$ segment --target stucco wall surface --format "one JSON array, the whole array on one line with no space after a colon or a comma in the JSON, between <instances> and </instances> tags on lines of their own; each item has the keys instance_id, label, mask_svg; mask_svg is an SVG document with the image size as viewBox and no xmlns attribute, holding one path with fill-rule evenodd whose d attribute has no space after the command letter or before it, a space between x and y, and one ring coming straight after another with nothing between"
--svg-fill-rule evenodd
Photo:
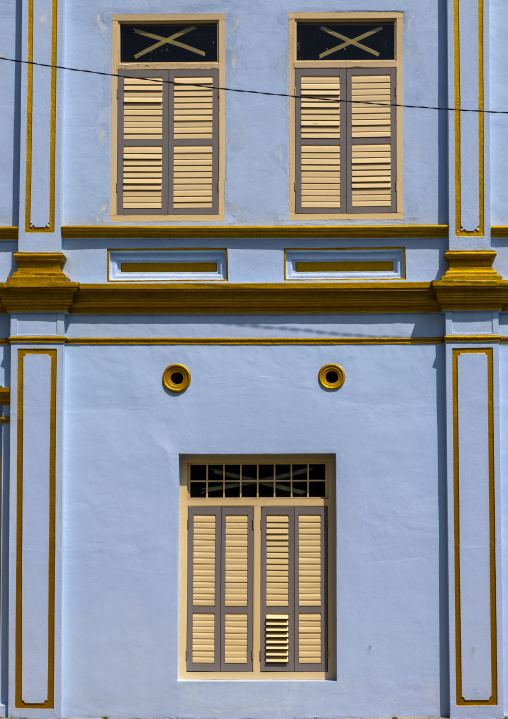
<instances>
[{"instance_id":1,"label":"stucco wall surface","mask_svg":"<svg viewBox=\"0 0 508 719\"><path fill-rule=\"evenodd\" d=\"M1 149L0 176L0 226L15 226L18 222L18 215L19 159L19 128L20 118L16 100L16 94L19 90L20 66L1 58L17 58L19 49L19 37L17 25L17 8L19 4L14 0L3 0L0 4L0 142Z\"/></svg>"},{"instance_id":2,"label":"stucco wall surface","mask_svg":"<svg viewBox=\"0 0 508 719\"><path fill-rule=\"evenodd\" d=\"M226 87L288 93L288 12L387 11L386 3L376 0L366 0L359 9L346 0L292 3L284 0L275 3L265 0L255 3L233 0L225 5L217 0L187 2L151 0L127 0L121 3L104 2L99 9L87 0L74 0L66 9L64 21L65 64L111 73L111 17L115 14L205 13L226 12ZM288 99L228 92L226 98L226 158L225 221L232 223L276 224L289 222L289 118ZM64 197L63 224L101 224L109 221L110 205L111 134L111 80L107 77L67 72L64 81ZM404 152L404 220L409 223L446 224L447 200L446 184L447 116L434 110L405 109L403 124ZM446 102L446 47L445 4L436 0L422 4L412 0L401 0L394 9L404 12L403 99L405 103L435 106ZM299 224L315 224L316 220L301 218Z\"/></svg>"},{"instance_id":3,"label":"stucco wall surface","mask_svg":"<svg viewBox=\"0 0 508 719\"><path fill-rule=\"evenodd\" d=\"M444 592L446 545L443 518L444 449L443 346L318 347L87 347L66 348L63 525L63 716L270 717L275 706L279 717L438 716L446 697L439 692L447 626L439 611L447 613ZM179 603L179 455L186 454L308 453L335 454L337 463L336 580L337 612L336 635L337 679L332 681L178 681ZM175 397L162 388L162 370L172 362L183 362L193 373L189 390ZM346 371L346 383L338 393L320 389L316 371L328 361L338 361Z\"/></svg>"}]
</instances>

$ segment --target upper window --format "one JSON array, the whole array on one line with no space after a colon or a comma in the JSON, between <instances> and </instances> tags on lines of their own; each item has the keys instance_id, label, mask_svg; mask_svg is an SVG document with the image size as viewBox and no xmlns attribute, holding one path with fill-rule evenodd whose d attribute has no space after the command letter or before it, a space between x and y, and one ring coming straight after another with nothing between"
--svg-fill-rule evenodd
<instances>
[{"instance_id":1,"label":"upper window","mask_svg":"<svg viewBox=\"0 0 508 719\"><path fill-rule=\"evenodd\" d=\"M292 218L307 214L319 218L327 218L339 215L356 217L401 216L402 206L401 161L401 96L401 14L374 13L358 14L333 13L317 17L300 14L291 16L292 92L296 97L292 117Z\"/></svg>"},{"instance_id":2,"label":"upper window","mask_svg":"<svg viewBox=\"0 0 508 719\"><path fill-rule=\"evenodd\" d=\"M115 18L115 94L113 126L117 128L113 168L113 215L128 216L132 219L189 219L218 218L223 212L223 160L224 150L220 87L223 83L223 16L129 16Z\"/></svg>"}]
</instances>

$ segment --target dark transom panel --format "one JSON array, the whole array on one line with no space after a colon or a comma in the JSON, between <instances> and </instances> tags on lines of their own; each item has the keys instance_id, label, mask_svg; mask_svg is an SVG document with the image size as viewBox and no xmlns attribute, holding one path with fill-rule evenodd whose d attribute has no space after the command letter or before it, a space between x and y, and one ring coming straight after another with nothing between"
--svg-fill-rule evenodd
<instances>
[{"instance_id":1,"label":"dark transom panel","mask_svg":"<svg viewBox=\"0 0 508 719\"><path fill-rule=\"evenodd\" d=\"M121 24L121 62L217 62L217 23L175 24L129 24Z\"/></svg>"},{"instance_id":2,"label":"dark transom panel","mask_svg":"<svg viewBox=\"0 0 508 719\"><path fill-rule=\"evenodd\" d=\"M301 61L320 60L394 60L394 22L366 23L332 23L321 22L317 23L297 23L297 60Z\"/></svg>"}]
</instances>

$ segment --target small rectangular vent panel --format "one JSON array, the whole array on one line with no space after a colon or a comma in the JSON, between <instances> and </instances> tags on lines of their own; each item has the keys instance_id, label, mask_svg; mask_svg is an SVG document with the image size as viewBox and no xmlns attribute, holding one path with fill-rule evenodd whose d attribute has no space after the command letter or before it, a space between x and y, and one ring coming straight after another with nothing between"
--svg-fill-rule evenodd
<instances>
[{"instance_id":1,"label":"small rectangular vent panel","mask_svg":"<svg viewBox=\"0 0 508 719\"><path fill-rule=\"evenodd\" d=\"M265 621L265 651L266 663L273 663L281 664L289 662L289 615L285 614L267 614Z\"/></svg>"},{"instance_id":2,"label":"small rectangular vent panel","mask_svg":"<svg viewBox=\"0 0 508 719\"><path fill-rule=\"evenodd\" d=\"M112 250L108 252L108 280L115 282L162 282L175 281L179 282L216 281L222 281L227 280L227 255L225 249L190 249L188 250Z\"/></svg>"},{"instance_id":3,"label":"small rectangular vent panel","mask_svg":"<svg viewBox=\"0 0 508 719\"><path fill-rule=\"evenodd\" d=\"M389 280L405 278L405 248L363 249L340 249L285 249L285 280L309 281L324 280L328 281L339 280Z\"/></svg>"}]
</instances>

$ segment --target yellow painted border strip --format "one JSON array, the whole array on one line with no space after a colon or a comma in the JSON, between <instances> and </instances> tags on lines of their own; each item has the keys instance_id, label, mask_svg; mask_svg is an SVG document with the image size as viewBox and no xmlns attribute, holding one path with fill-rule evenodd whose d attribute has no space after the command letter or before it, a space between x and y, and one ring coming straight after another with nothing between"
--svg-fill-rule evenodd
<instances>
[{"instance_id":1,"label":"yellow painted border strip","mask_svg":"<svg viewBox=\"0 0 508 719\"><path fill-rule=\"evenodd\" d=\"M53 349L36 350L24 349L18 351L17 444L17 486L16 567L16 607L15 630L15 708L26 708L53 709L55 694L54 678L55 662L55 525L56 515L55 510L56 488L56 390L57 350ZM51 359L51 390L50 423L49 480L49 555L48 578L48 676L47 699L42 703L29 703L22 700L22 601L23 597L22 574L23 505L23 365L24 357L30 354L42 354L49 355Z\"/></svg>"},{"instance_id":2,"label":"yellow painted border strip","mask_svg":"<svg viewBox=\"0 0 508 719\"><path fill-rule=\"evenodd\" d=\"M6 226L4 227L0 227L0 241L18 241L18 235L19 231L17 226Z\"/></svg>"},{"instance_id":3,"label":"yellow painted border strip","mask_svg":"<svg viewBox=\"0 0 508 719\"><path fill-rule=\"evenodd\" d=\"M484 212L484 119L483 111L484 107L484 71L483 67L484 59L483 36L484 32L483 9L483 0L478 0L478 82L479 160L479 231L467 231L461 229L461 114L459 110L454 112L455 141L455 236L484 236L485 231ZM459 0L454 0L454 103L456 108L460 108L461 104L460 81L460 41L459 18Z\"/></svg>"},{"instance_id":4,"label":"yellow painted border strip","mask_svg":"<svg viewBox=\"0 0 508 719\"><path fill-rule=\"evenodd\" d=\"M30 220L31 213L32 169L32 132L33 110L33 65L28 63L27 70L27 125L26 148L26 185L25 208L25 232L54 232L55 228L55 159L56 137L56 112L57 56L57 0L52 0L52 24L51 71L50 110L51 115L50 132L49 221L48 227L32 227ZM28 62L33 63L33 24L34 0L28 0Z\"/></svg>"},{"instance_id":5,"label":"yellow painted border strip","mask_svg":"<svg viewBox=\"0 0 508 719\"><path fill-rule=\"evenodd\" d=\"M455 593L455 641L456 663L456 702L457 706L476 705L497 705L498 701L497 670L497 636L495 538L495 503L494 448L493 367L493 349L489 348L482 349L452 349L453 423L453 471L454 535ZM492 695L488 700L465 700L462 696L461 622L460 601L460 539L459 516L459 470L458 401L458 356L473 353L485 354L488 359L488 426L489 448L489 520L490 542L490 602L491 624L491 661Z\"/></svg>"},{"instance_id":6,"label":"yellow painted border strip","mask_svg":"<svg viewBox=\"0 0 508 719\"><path fill-rule=\"evenodd\" d=\"M504 341L508 341L508 337L504 338L497 334L473 335L455 335L446 335L444 339L445 343L452 343L456 342L465 343L496 343Z\"/></svg>"},{"instance_id":7,"label":"yellow painted border strip","mask_svg":"<svg viewBox=\"0 0 508 719\"><path fill-rule=\"evenodd\" d=\"M195 346L204 345L217 345L221 346L234 345L334 345L402 345L425 344L440 344L444 342L443 337L381 337L313 338L288 337L276 338L271 337L221 338L210 337L206 338L171 337L149 338L106 338L82 337L80 338L66 338L66 344L73 345L136 345L140 346L155 345ZM14 336L11 341L18 341Z\"/></svg>"},{"instance_id":8,"label":"yellow painted border strip","mask_svg":"<svg viewBox=\"0 0 508 719\"><path fill-rule=\"evenodd\" d=\"M209 226L170 226L152 225L148 226L134 225L124 226L102 225L77 225L73 226L62 226L62 239L126 238L181 239L266 238L315 238L319 239L330 238L444 238L448 238L448 225L348 225L340 226L320 225L236 226L213 225Z\"/></svg>"}]
</instances>

